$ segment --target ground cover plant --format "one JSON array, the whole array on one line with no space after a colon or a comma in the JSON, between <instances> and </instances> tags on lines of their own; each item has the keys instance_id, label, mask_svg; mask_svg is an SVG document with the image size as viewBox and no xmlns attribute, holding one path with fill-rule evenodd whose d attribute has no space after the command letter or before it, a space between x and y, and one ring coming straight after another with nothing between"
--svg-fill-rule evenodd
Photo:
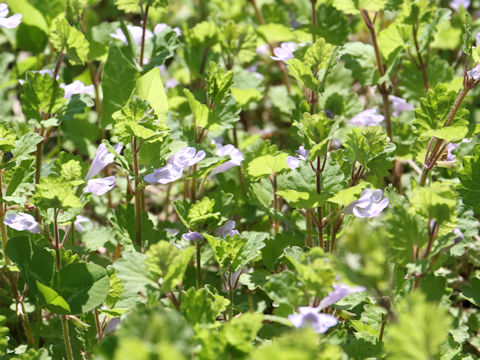
<instances>
[{"instance_id":1,"label":"ground cover plant","mask_svg":"<svg viewBox=\"0 0 480 360\"><path fill-rule=\"evenodd\" d=\"M2 243L0 279L0 355L6 359L116 359L477 359L480 355L480 136L480 17L480 1L374 0L12 0L0 4L0 229Z\"/></svg>"}]
</instances>

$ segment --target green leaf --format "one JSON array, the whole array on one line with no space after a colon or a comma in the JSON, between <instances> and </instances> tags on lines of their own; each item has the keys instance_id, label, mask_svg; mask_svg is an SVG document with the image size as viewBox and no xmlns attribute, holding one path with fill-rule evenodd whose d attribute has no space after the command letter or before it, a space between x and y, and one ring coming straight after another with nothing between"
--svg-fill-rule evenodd
<instances>
[{"instance_id":1,"label":"green leaf","mask_svg":"<svg viewBox=\"0 0 480 360\"><path fill-rule=\"evenodd\" d=\"M9 330L6 326L4 326L6 321L6 317L2 315L0 315L0 355L3 355L8 347L8 342L9 338L8 336L10 331Z\"/></svg>"},{"instance_id":2,"label":"green leaf","mask_svg":"<svg viewBox=\"0 0 480 360\"><path fill-rule=\"evenodd\" d=\"M187 321L193 325L198 323L203 324L215 322L217 317L224 311L226 310L230 302L229 300L220 295L215 295L210 293L205 289L194 290L194 288L190 288L182 297L182 301L180 309Z\"/></svg>"},{"instance_id":3,"label":"green leaf","mask_svg":"<svg viewBox=\"0 0 480 360\"><path fill-rule=\"evenodd\" d=\"M253 349L253 342L256 338L259 331L262 326L263 320L263 314L248 313L244 313L241 317L232 319L234 320L225 324L222 332L229 345L237 350L247 354Z\"/></svg>"},{"instance_id":4,"label":"green leaf","mask_svg":"<svg viewBox=\"0 0 480 360\"><path fill-rule=\"evenodd\" d=\"M248 358L250 360L268 360L275 359L279 360L296 359L308 360L321 359L340 359L342 351L338 345L330 344L318 340L318 335L311 329L306 328L293 332L286 332L280 336L273 338L271 342L255 349Z\"/></svg>"},{"instance_id":5,"label":"green leaf","mask_svg":"<svg viewBox=\"0 0 480 360\"><path fill-rule=\"evenodd\" d=\"M123 287L123 292L116 306L117 308L128 307L132 306L142 301L139 292L146 293L148 287L156 285L148 276L149 272L145 263L146 255L141 253L130 251L123 251L121 258L114 262L113 266L116 271L116 276L121 280Z\"/></svg>"},{"instance_id":6,"label":"green leaf","mask_svg":"<svg viewBox=\"0 0 480 360\"><path fill-rule=\"evenodd\" d=\"M115 0L114 3L117 7L118 9L128 13L132 13L136 11L139 6L139 1L137 0Z\"/></svg>"},{"instance_id":7,"label":"green leaf","mask_svg":"<svg viewBox=\"0 0 480 360\"><path fill-rule=\"evenodd\" d=\"M208 107L204 104L200 103L188 89L183 89L184 93L188 101L189 105L194 117L194 122L195 126L206 128L208 124L209 115L209 111Z\"/></svg>"},{"instance_id":8,"label":"green leaf","mask_svg":"<svg viewBox=\"0 0 480 360\"><path fill-rule=\"evenodd\" d=\"M125 143L130 143L134 137L149 143L155 142L163 139L167 132L167 130L165 122L157 118L154 110L149 103L136 95L128 101L126 105L112 115L115 122L114 125L114 134L118 137L120 142Z\"/></svg>"},{"instance_id":9,"label":"green leaf","mask_svg":"<svg viewBox=\"0 0 480 360\"><path fill-rule=\"evenodd\" d=\"M375 11L379 11L383 10L386 4L387 0L337 0L333 2L333 6L339 10L344 12L346 14L350 14L355 15L360 13L360 10Z\"/></svg>"},{"instance_id":10,"label":"green leaf","mask_svg":"<svg viewBox=\"0 0 480 360\"><path fill-rule=\"evenodd\" d=\"M168 103L167 98L162 80L161 81L160 71L158 68L154 68L148 72L144 75L139 78L136 83L136 91L139 97L143 100L147 100L151 106L155 111L156 114L159 119L165 119L168 111Z\"/></svg>"},{"instance_id":11,"label":"green leaf","mask_svg":"<svg viewBox=\"0 0 480 360\"><path fill-rule=\"evenodd\" d=\"M240 235L233 236L228 235L224 238L219 238L204 234L213 251L216 260L222 270L227 270L233 273L253 260L260 255L260 251L265 245L265 239L267 235L265 233L245 232Z\"/></svg>"},{"instance_id":12,"label":"green leaf","mask_svg":"<svg viewBox=\"0 0 480 360\"><path fill-rule=\"evenodd\" d=\"M314 91L316 91L319 84L318 80L313 75L312 71L307 64L304 63L300 60L295 58L293 59L287 60L287 66L289 74L295 78L301 85Z\"/></svg>"},{"instance_id":13,"label":"green leaf","mask_svg":"<svg viewBox=\"0 0 480 360\"><path fill-rule=\"evenodd\" d=\"M254 178L258 178L280 173L285 170L289 169L286 160L288 155L284 153L275 156L269 155L265 155L254 159L248 163L247 170L248 174Z\"/></svg>"},{"instance_id":14,"label":"green leaf","mask_svg":"<svg viewBox=\"0 0 480 360\"><path fill-rule=\"evenodd\" d=\"M311 30L328 42L335 45L342 45L347 42L348 32L349 34L349 24L346 17L331 4L322 3L317 10L317 27Z\"/></svg>"},{"instance_id":15,"label":"green leaf","mask_svg":"<svg viewBox=\"0 0 480 360\"><path fill-rule=\"evenodd\" d=\"M465 285L461 286L461 296L469 301L476 306L480 306L480 280L477 276L470 281L470 285Z\"/></svg>"},{"instance_id":16,"label":"green leaf","mask_svg":"<svg viewBox=\"0 0 480 360\"><path fill-rule=\"evenodd\" d=\"M415 189L410 200L411 206L409 212L418 214L428 219L432 219L441 224L454 219L456 212L456 208L457 202L456 197L456 193L453 189L452 184L447 182L434 182L429 188L419 187Z\"/></svg>"},{"instance_id":17,"label":"green leaf","mask_svg":"<svg viewBox=\"0 0 480 360\"><path fill-rule=\"evenodd\" d=\"M457 189L464 203L472 207L477 215L480 213L480 189L478 185L478 180L480 177L480 145L476 145L474 149L473 156L467 156L463 158L463 168L458 174L460 182Z\"/></svg>"},{"instance_id":18,"label":"green leaf","mask_svg":"<svg viewBox=\"0 0 480 360\"><path fill-rule=\"evenodd\" d=\"M60 314L66 314L73 313L69 305L66 301L62 296L58 294L58 292L51 288L37 281L36 284L38 295L42 304L49 310L55 313Z\"/></svg>"},{"instance_id":19,"label":"green leaf","mask_svg":"<svg viewBox=\"0 0 480 360\"><path fill-rule=\"evenodd\" d=\"M298 278L304 285L307 290L312 292L318 298L324 297L335 280L335 272L329 259L320 248L313 248L307 253L302 253L299 259L296 259L288 254L286 257L293 265L298 274Z\"/></svg>"},{"instance_id":20,"label":"green leaf","mask_svg":"<svg viewBox=\"0 0 480 360\"><path fill-rule=\"evenodd\" d=\"M373 46L371 45L360 42L352 42L345 44L341 53L341 60L345 62L345 67L351 70L353 77L359 80L362 85L368 86L372 86L377 84L380 78L380 74L377 68L375 54Z\"/></svg>"},{"instance_id":21,"label":"green leaf","mask_svg":"<svg viewBox=\"0 0 480 360\"><path fill-rule=\"evenodd\" d=\"M356 185L340 191L338 192L332 197L328 199L329 202L345 206L347 206L354 201L358 199L362 191L367 187L367 183L361 183Z\"/></svg>"},{"instance_id":22,"label":"green leaf","mask_svg":"<svg viewBox=\"0 0 480 360\"><path fill-rule=\"evenodd\" d=\"M53 46L60 52L65 52L71 65L82 65L88 60L89 44L82 32L69 25L67 20L64 18L60 18L56 20L54 28L50 35L50 40Z\"/></svg>"},{"instance_id":23,"label":"green leaf","mask_svg":"<svg viewBox=\"0 0 480 360\"><path fill-rule=\"evenodd\" d=\"M417 246L422 249L426 244L428 240L428 221L420 217L410 213L402 206L394 206L389 216L386 220L387 229L389 234L388 238L392 255L392 260L400 266L404 266L408 263L413 262L412 247Z\"/></svg>"},{"instance_id":24,"label":"green leaf","mask_svg":"<svg viewBox=\"0 0 480 360\"><path fill-rule=\"evenodd\" d=\"M427 131L442 129L446 123L449 112L457 98L457 94L455 91L449 90L447 86L443 84L439 84L434 89L430 89L426 98L422 98L420 101L420 108L416 110L416 119L414 124L421 139L425 140L431 137L428 135L424 135ZM454 127L468 127L469 123L468 119L469 115L469 111L462 105L457 112L451 124ZM439 135L444 136L446 135L440 131ZM458 134L458 130L455 134Z\"/></svg>"},{"instance_id":25,"label":"green leaf","mask_svg":"<svg viewBox=\"0 0 480 360\"><path fill-rule=\"evenodd\" d=\"M215 106L221 103L225 98L230 88L233 83L233 78L234 74L232 70L226 71L221 67L214 62L210 62L208 67L207 80L206 78L207 84L206 88L207 94L207 101L211 107Z\"/></svg>"},{"instance_id":26,"label":"green leaf","mask_svg":"<svg viewBox=\"0 0 480 360\"><path fill-rule=\"evenodd\" d=\"M14 158L17 163L24 160L28 159L33 151L35 151L37 146L44 139L39 134L33 133L27 133L15 142L15 148L13 151Z\"/></svg>"},{"instance_id":27,"label":"green leaf","mask_svg":"<svg viewBox=\"0 0 480 360\"><path fill-rule=\"evenodd\" d=\"M64 90L60 88L58 82L51 77L50 75L46 74L43 75L39 73L27 72L26 76L26 80L24 84L24 92L21 96L22 104L22 109L25 115L29 119L35 119L41 122L43 114L53 114L57 113L65 102L64 94Z\"/></svg>"},{"instance_id":28,"label":"green leaf","mask_svg":"<svg viewBox=\"0 0 480 360\"><path fill-rule=\"evenodd\" d=\"M105 128L112 123L112 117L113 113L121 109L129 100L136 85L136 82L140 75L135 67L125 56L117 45L111 41L109 48L108 56L105 65L102 76L103 108L101 123L102 128Z\"/></svg>"},{"instance_id":29,"label":"green leaf","mask_svg":"<svg viewBox=\"0 0 480 360\"><path fill-rule=\"evenodd\" d=\"M398 321L387 327L386 332L385 348L389 358L394 360L407 359L416 359L421 360L429 358L433 359L439 358L440 352L440 346L447 338L451 320L448 312L435 303L430 303L426 301L424 295L418 291L411 293L399 302L397 306L398 314Z\"/></svg>"},{"instance_id":30,"label":"green leaf","mask_svg":"<svg viewBox=\"0 0 480 360\"><path fill-rule=\"evenodd\" d=\"M83 205L79 198L75 194L74 188L67 180L60 178L50 177L48 178L41 178L40 183L36 185L36 192L33 198L34 201L37 206L43 209L54 208L60 209L79 208L83 207Z\"/></svg>"},{"instance_id":31,"label":"green leaf","mask_svg":"<svg viewBox=\"0 0 480 360\"><path fill-rule=\"evenodd\" d=\"M165 241L161 241L150 247L146 254L147 257L145 261L147 269L153 276L155 280L164 279L161 287L163 293L167 293L171 291L182 282L184 274L187 268L189 262L195 251L194 247L187 248L181 251L175 246Z\"/></svg>"}]
</instances>

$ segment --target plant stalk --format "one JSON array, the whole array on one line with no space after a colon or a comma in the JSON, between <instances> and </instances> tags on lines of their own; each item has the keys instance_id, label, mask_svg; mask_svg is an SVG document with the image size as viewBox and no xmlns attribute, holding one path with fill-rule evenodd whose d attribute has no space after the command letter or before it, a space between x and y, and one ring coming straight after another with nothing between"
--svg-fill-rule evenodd
<instances>
[{"instance_id":1,"label":"plant stalk","mask_svg":"<svg viewBox=\"0 0 480 360\"><path fill-rule=\"evenodd\" d=\"M137 245L141 250L142 244L142 226L141 211L142 205L140 188L139 187L139 169L138 158L137 139L134 137L131 145L132 149L133 161L135 180L134 184L135 186L134 190L135 202L135 210L136 232L136 241Z\"/></svg>"}]
</instances>

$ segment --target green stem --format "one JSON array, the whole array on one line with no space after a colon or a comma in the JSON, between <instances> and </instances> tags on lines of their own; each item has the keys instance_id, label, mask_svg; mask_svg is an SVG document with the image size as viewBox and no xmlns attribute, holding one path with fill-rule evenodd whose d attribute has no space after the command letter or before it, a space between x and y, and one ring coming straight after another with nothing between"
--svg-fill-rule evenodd
<instances>
[{"instance_id":1,"label":"green stem","mask_svg":"<svg viewBox=\"0 0 480 360\"><path fill-rule=\"evenodd\" d=\"M307 231L306 240L306 246L312 248L313 246L313 238L311 233L312 229L312 215L310 211L310 209L306 209L306 227Z\"/></svg>"},{"instance_id":2,"label":"green stem","mask_svg":"<svg viewBox=\"0 0 480 360\"><path fill-rule=\"evenodd\" d=\"M318 220L317 223L319 242L319 247L323 250L325 250L324 247L323 226L322 225L323 216L322 213L322 206L318 206L317 209L317 216ZM321 177L321 171L322 173L321 164L321 160L320 156L317 156L316 182L316 186L317 194L320 195L322 190Z\"/></svg>"},{"instance_id":3,"label":"green stem","mask_svg":"<svg viewBox=\"0 0 480 360\"><path fill-rule=\"evenodd\" d=\"M146 28L148 13L149 9L149 5L147 4L145 8L145 11L143 11L143 7L141 7L142 11L142 39L141 43L140 62L140 66L143 66L144 56L145 40Z\"/></svg>"},{"instance_id":4,"label":"green stem","mask_svg":"<svg viewBox=\"0 0 480 360\"><path fill-rule=\"evenodd\" d=\"M202 286L202 282L201 263L201 244L196 244L196 258L197 276L197 289L200 289Z\"/></svg>"},{"instance_id":5,"label":"green stem","mask_svg":"<svg viewBox=\"0 0 480 360\"><path fill-rule=\"evenodd\" d=\"M98 341L99 343L102 341L103 333L99 319L99 313L97 308L94 309L94 313L96 328L98 337Z\"/></svg>"},{"instance_id":6,"label":"green stem","mask_svg":"<svg viewBox=\"0 0 480 360\"><path fill-rule=\"evenodd\" d=\"M317 25L317 19L316 8L316 4L317 0L310 0L311 4L312 14L312 27L313 27L312 31L313 43L315 43L316 39L316 32L315 32Z\"/></svg>"},{"instance_id":7,"label":"green stem","mask_svg":"<svg viewBox=\"0 0 480 360\"><path fill-rule=\"evenodd\" d=\"M136 231L136 241L137 245L141 250L142 244L142 228L141 209L142 207L141 194L139 186L139 171L138 156L137 143L137 139L134 137L131 144L133 157L133 162L135 178L135 186L134 190L135 200L135 209Z\"/></svg>"},{"instance_id":8,"label":"green stem","mask_svg":"<svg viewBox=\"0 0 480 360\"><path fill-rule=\"evenodd\" d=\"M68 324L68 322L67 318L64 314L62 317L62 325L64 341L65 346L68 360L73 360L73 354L71 345L70 340Z\"/></svg>"}]
</instances>

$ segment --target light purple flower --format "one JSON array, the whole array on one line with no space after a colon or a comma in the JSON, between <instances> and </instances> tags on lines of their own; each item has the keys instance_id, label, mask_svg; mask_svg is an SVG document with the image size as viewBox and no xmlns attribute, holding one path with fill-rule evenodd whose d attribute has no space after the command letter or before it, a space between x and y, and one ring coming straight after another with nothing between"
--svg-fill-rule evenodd
<instances>
[{"instance_id":1,"label":"light purple flower","mask_svg":"<svg viewBox=\"0 0 480 360\"><path fill-rule=\"evenodd\" d=\"M303 307L299 307L299 313L292 314L288 316L289 320L295 328L312 328L316 334L324 333L331 327L335 326L338 322L334 316L328 314L320 313L320 308L307 306Z\"/></svg>"},{"instance_id":2,"label":"light purple flower","mask_svg":"<svg viewBox=\"0 0 480 360\"><path fill-rule=\"evenodd\" d=\"M464 239L464 236L461 230L459 229L461 228L455 228L455 229L451 231L456 235L458 236L455 238L455 242L457 242L457 243Z\"/></svg>"},{"instance_id":3,"label":"light purple flower","mask_svg":"<svg viewBox=\"0 0 480 360\"><path fill-rule=\"evenodd\" d=\"M299 167L300 163L300 160L305 161L307 160L309 154L309 150L305 149L303 145L301 146L300 146L298 150L294 151L297 153L297 157L289 156L288 156L286 161L288 166L290 167L290 169L294 170Z\"/></svg>"},{"instance_id":4,"label":"light purple flower","mask_svg":"<svg viewBox=\"0 0 480 360\"><path fill-rule=\"evenodd\" d=\"M185 147L181 149L167 160L167 164L170 164L176 167L180 167L182 168L192 166L200 161L205 158L206 154L204 150L198 151L193 147Z\"/></svg>"},{"instance_id":5,"label":"light purple flower","mask_svg":"<svg viewBox=\"0 0 480 360\"><path fill-rule=\"evenodd\" d=\"M464 139L459 143L449 143L446 148L447 152L446 162L447 161L455 161L456 159L456 155L452 153L460 144L465 143L471 142L471 140L469 139Z\"/></svg>"},{"instance_id":6,"label":"light purple flower","mask_svg":"<svg viewBox=\"0 0 480 360\"><path fill-rule=\"evenodd\" d=\"M7 214L5 221L4 219L4 224L15 230L20 231L27 231L31 233L40 233L40 228L38 223L32 215L26 213L20 212L13 214Z\"/></svg>"},{"instance_id":7,"label":"light purple flower","mask_svg":"<svg viewBox=\"0 0 480 360\"><path fill-rule=\"evenodd\" d=\"M378 109L367 109L357 114L348 121L349 125L362 126L376 126L380 124L384 119L384 115L378 114Z\"/></svg>"},{"instance_id":8,"label":"light purple flower","mask_svg":"<svg viewBox=\"0 0 480 360\"><path fill-rule=\"evenodd\" d=\"M154 34L157 35L163 31L168 28L170 28L171 27L164 23L158 23L154 28ZM176 27L172 30L178 35L176 36L181 36L182 34L180 28Z\"/></svg>"},{"instance_id":9,"label":"light purple flower","mask_svg":"<svg viewBox=\"0 0 480 360\"><path fill-rule=\"evenodd\" d=\"M64 98L69 99L75 94L88 94L92 95L94 90L94 86L90 85L86 86L83 82L79 80L76 80L70 84L67 85L63 83L59 86L64 89L65 93Z\"/></svg>"},{"instance_id":10,"label":"light purple flower","mask_svg":"<svg viewBox=\"0 0 480 360\"><path fill-rule=\"evenodd\" d=\"M127 30L128 30L133 41L139 45L141 44L143 31L142 27L138 26L131 25L127 25ZM117 39L121 41L126 45L128 44L127 39L121 28L117 28L114 33L110 34L110 37ZM145 35L145 39L149 39L153 37L153 33L150 30L146 29Z\"/></svg>"},{"instance_id":11,"label":"light purple flower","mask_svg":"<svg viewBox=\"0 0 480 360\"><path fill-rule=\"evenodd\" d=\"M227 161L216 167L211 173L212 176L226 171L235 166L240 166L244 158L243 154L235 147L231 143L224 146L217 144L216 155L221 157L226 156L230 156L230 160Z\"/></svg>"},{"instance_id":12,"label":"light purple flower","mask_svg":"<svg viewBox=\"0 0 480 360\"><path fill-rule=\"evenodd\" d=\"M174 228L170 228L166 227L164 230L169 233L173 235L174 236L176 236L179 232L179 230Z\"/></svg>"},{"instance_id":13,"label":"light purple flower","mask_svg":"<svg viewBox=\"0 0 480 360\"><path fill-rule=\"evenodd\" d=\"M477 65L472 69L467 72L467 76L472 79L477 81L480 80L480 65Z\"/></svg>"},{"instance_id":14,"label":"light purple flower","mask_svg":"<svg viewBox=\"0 0 480 360\"><path fill-rule=\"evenodd\" d=\"M183 167L178 167L172 164L168 164L165 166L154 170L154 172L146 175L144 178L145 182L156 184L167 184L175 181L181 178L183 174Z\"/></svg>"},{"instance_id":15,"label":"light purple flower","mask_svg":"<svg viewBox=\"0 0 480 360\"><path fill-rule=\"evenodd\" d=\"M328 293L327 297L321 300L319 307L321 309L325 308L339 301L346 296L352 293L365 291L367 288L359 286L351 287L340 283L333 285L334 290Z\"/></svg>"},{"instance_id":16,"label":"light purple flower","mask_svg":"<svg viewBox=\"0 0 480 360\"><path fill-rule=\"evenodd\" d=\"M353 202L345 208L344 212L348 214L352 214L359 218L370 218L378 216L389 204L389 199L387 198L382 199L382 189L372 190L368 188L362 191L361 197Z\"/></svg>"},{"instance_id":17,"label":"light purple flower","mask_svg":"<svg viewBox=\"0 0 480 360\"><path fill-rule=\"evenodd\" d=\"M204 238L202 234L198 232L194 231L189 231L188 233L184 233L182 236L183 239L189 241L195 242L203 240Z\"/></svg>"},{"instance_id":18,"label":"light purple flower","mask_svg":"<svg viewBox=\"0 0 480 360\"><path fill-rule=\"evenodd\" d=\"M180 84L176 79L172 78L168 80L167 80L165 84L165 90L168 90L169 88L173 88Z\"/></svg>"},{"instance_id":19,"label":"light purple flower","mask_svg":"<svg viewBox=\"0 0 480 360\"><path fill-rule=\"evenodd\" d=\"M288 156L286 160L287 164L288 165L290 169L294 170L299 167L299 159L297 157L289 156Z\"/></svg>"},{"instance_id":20,"label":"light purple flower","mask_svg":"<svg viewBox=\"0 0 480 360\"><path fill-rule=\"evenodd\" d=\"M308 157L309 153L309 150L305 149L303 145L301 145L298 150L294 151L298 154L298 158L301 160L306 161Z\"/></svg>"},{"instance_id":21,"label":"light purple flower","mask_svg":"<svg viewBox=\"0 0 480 360\"><path fill-rule=\"evenodd\" d=\"M404 111L409 111L414 110L414 106L413 105L408 103L403 99L399 97L390 94L389 99L390 101L392 106L393 114L396 118L397 117Z\"/></svg>"},{"instance_id":22,"label":"light purple flower","mask_svg":"<svg viewBox=\"0 0 480 360\"><path fill-rule=\"evenodd\" d=\"M297 47L297 44L293 42L283 42L280 47L276 47L273 51L273 52L275 56L271 56L271 60L272 59L276 61L286 61L294 58L294 54L293 54Z\"/></svg>"},{"instance_id":23,"label":"light purple flower","mask_svg":"<svg viewBox=\"0 0 480 360\"><path fill-rule=\"evenodd\" d=\"M83 190L84 194L85 193L89 192L94 194L95 195L100 196L106 193L114 188L116 184L116 180L115 176L109 176L109 177L94 179L89 179L87 183L87 185Z\"/></svg>"},{"instance_id":24,"label":"light purple flower","mask_svg":"<svg viewBox=\"0 0 480 360\"><path fill-rule=\"evenodd\" d=\"M107 335L112 333L115 332L122 321L120 318L116 317L113 317L108 323L103 332L103 335ZM97 336L98 338L98 335Z\"/></svg>"},{"instance_id":25,"label":"light purple flower","mask_svg":"<svg viewBox=\"0 0 480 360\"><path fill-rule=\"evenodd\" d=\"M86 223L90 222L90 219L87 217L82 215L78 215L76 218L76 220L74 222L74 226L75 230L81 233L82 232L85 230L82 224L82 223Z\"/></svg>"},{"instance_id":26,"label":"light purple flower","mask_svg":"<svg viewBox=\"0 0 480 360\"><path fill-rule=\"evenodd\" d=\"M17 27L21 22L22 20L22 14L18 13L11 16L7 18L9 11L8 5L4 3L3 3L1 4L0 5L0 27L6 28L9 29Z\"/></svg>"},{"instance_id":27,"label":"light purple flower","mask_svg":"<svg viewBox=\"0 0 480 360\"><path fill-rule=\"evenodd\" d=\"M97 149L97 151L90 168L86 176L86 180L96 175L102 171L106 166L114 161L115 156L113 153L109 152L105 144L101 143ZM124 146L120 143L114 146L114 150L118 155L121 151Z\"/></svg>"},{"instance_id":28,"label":"light purple flower","mask_svg":"<svg viewBox=\"0 0 480 360\"><path fill-rule=\"evenodd\" d=\"M239 231L235 229L236 223L232 220L228 220L224 225L216 229L215 234L220 237L225 238L228 234L232 237L235 235L239 234Z\"/></svg>"},{"instance_id":29,"label":"light purple flower","mask_svg":"<svg viewBox=\"0 0 480 360\"><path fill-rule=\"evenodd\" d=\"M262 44L256 48L256 53L259 55L263 55L265 56L269 54L270 50L269 44Z\"/></svg>"},{"instance_id":30,"label":"light purple flower","mask_svg":"<svg viewBox=\"0 0 480 360\"><path fill-rule=\"evenodd\" d=\"M456 11L458 12L461 5L464 9L468 9L468 8L470 5L470 0L451 0L450 3L450 7Z\"/></svg>"}]
</instances>

